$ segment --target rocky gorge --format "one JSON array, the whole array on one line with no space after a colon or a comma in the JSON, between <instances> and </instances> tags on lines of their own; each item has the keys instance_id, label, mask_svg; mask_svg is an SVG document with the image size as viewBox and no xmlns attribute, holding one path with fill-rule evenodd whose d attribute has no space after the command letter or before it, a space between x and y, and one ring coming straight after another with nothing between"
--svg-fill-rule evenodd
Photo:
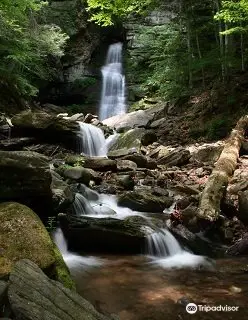
<instances>
[{"instance_id":1,"label":"rocky gorge","mask_svg":"<svg viewBox=\"0 0 248 320\"><path fill-rule=\"evenodd\" d=\"M62 262L62 257L55 248L40 220L36 223L35 211L46 225L49 217L56 216L67 242L68 250L76 252L93 253L106 258L106 254L140 255L149 254L163 268L182 266L206 270L197 272L197 277L201 278L200 272L207 272L218 278L221 271L215 268L214 260L202 258L207 255L213 259L222 259L226 256L244 256L247 252L246 205L247 201L246 164L246 141L244 137L238 163L221 204L221 214L217 222L211 223L198 218L201 195L225 145L225 140L209 143L200 142L194 143L187 133L187 123L185 119L192 122L190 113L182 115L167 115L166 110L167 106L159 103L151 108L115 116L100 122L96 116L79 114L70 116L49 110L27 111L17 114L9 121L2 125L2 133L9 126L10 135L0 141L1 148L0 169L1 185L1 274L3 289L1 294L2 316L18 319L21 311L21 319L46 319L46 311L38 316L40 302L33 301L29 289L20 294L19 281L31 283L45 300L50 292L31 282L44 277L38 267L26 260L18 262L12 271L12 264L21 259L28 259L34 262L51 278L61 282L66 286L73 287L67 268ZM90 304L85 308L81 298L74 293L65 292L61 285L53 281L47 285L54 294L59 294L57 312L49 311L55 319L85 319L78 313L83 307L89 319L105 319ZM82 139L81 124L99 128L105 136L108 150L105 156L77 152ZM62 292L78 303L78 309L75 313L58 315L63 305L70 309L69 303L63 303ZM110 317L112 312L118 313L121 319L132 319L131 315L124 315L114 308L103 308L94 303L95 295L85 294L97 309ZM234 268L234 273L233 284L227 284L229 288L235 287L235 279L246 272L246 264L242 260ZM85 268L72 266L67 262L79 291L84 297L84 292L76 274ZM248 290L238 281L238 289L230 289L241 293L231 293L240 296ZM182 262L177 260L167 263L172 257L179 255ZM23 308L28 301L32 301L33 308ZM56 258L63 270L62 275L58 272ZM188 293L188 299L199 300ZM38 278L31 279L33 273L39 274ZM140 311L140 319L144 319L143 311ZM154 311L156 319L160 319L159 314ZM180 131L175 130L181 121ZM131 260L122 263L130 266ZM13 222L9 219L13 210ZM177 294L175 303L181 299ZM39 237L38 228L43 228ZM94 137L88 137L95 143ZM25 237L25 228L29 229ZM16 240L20 244L16 248ZM177 247L178 240L181 245Z\"/></svg>"}]
</instances>

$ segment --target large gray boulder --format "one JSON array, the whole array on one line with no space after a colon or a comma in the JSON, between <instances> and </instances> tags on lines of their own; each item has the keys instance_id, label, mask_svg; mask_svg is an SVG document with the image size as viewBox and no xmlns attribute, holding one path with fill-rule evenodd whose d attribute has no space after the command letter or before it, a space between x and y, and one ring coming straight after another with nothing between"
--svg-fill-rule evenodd
<instances>
[{"instance_id":1,"label":"large gray boulder","mask_svg":"<svg viewBox=\"0 0 248 320\"><path fill-rule=\"evenodd\" d=\"M49 159L39 153L26 151L0 151L0 201L17 201L26 204L39 213L45 215L49 213L47 209L48 207L52 206L52 195L50 186L52 180L49 165ZM42 209L46 208L46 210Z\"/></svg>"},{"instance_id":2,"label":"large gray boulder","mask_svg":"<svg viewBox=\"0 0 248 320\"><path fill-rule=\"evenodd\" d=\"M22 320L104 320L117 319L117 318L105 316L96 311L96 310L88 301L84 299L78 294L66 288L60 283L50 279L32 262L28 260L20 260L14 267L10 275L8 293L8 297L11 309L14 313L15 319Z\"/></svg>"},{"instance_id":3,"label":"large gray boulder","mask_svg":"<svg viewBox=\"0 0 248 320\"><path fill-rule=\"evenodd\" d=\"M164 209L170 207L173 203L173 199L167 196L158 196L151 193L153 192L141 191L138 192L134 191L130 191L120 195L118 201L118 205L127 207L133 210L139 211L142 212L150 212L154 213L159 212L163 212Z\"/></svg>"},{"instance_id":4,"label":"large gray boulder","mask_svg":"<svg viewBox=\"0 0 248 320\"><path fill-rule=\"evenodd\" d=\"M63 144L70 148L76 149L76 134L79 130L78 122L64 119L48 113L39 111L40 112L35 112L28 110L15 115L11 120L13 125L13 132L21 136L30 136L35 137L41 141L50 143L54 143L58 142Z\"/></svg>"},{"instance_id":5,"label":"large gray boulder","mask_svg":"<svg viewBox=\"0 0 248 320\"><path fill-rule=\"evenodd\" d=\"M150 225L149 221L143 217L139 216L131 216L124 219L123 220L112 217L100 218L102 219L90 217L85 215L81 216L59 215L61 225L65 233L69 248L77 251L100 252L127 253L141 253L144 248L146 237L154 231L154 225Z\"/></svg>"}]
</instances>

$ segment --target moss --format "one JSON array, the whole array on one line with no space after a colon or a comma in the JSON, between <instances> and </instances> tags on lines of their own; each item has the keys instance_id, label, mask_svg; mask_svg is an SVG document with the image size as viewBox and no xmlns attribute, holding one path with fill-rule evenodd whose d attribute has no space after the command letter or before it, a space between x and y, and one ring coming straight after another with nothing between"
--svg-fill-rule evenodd
<instances>
[{"instance_id":1,"label":"moss","mask_svg":"<svg viewBox=\"0 0 248 320\"><path fill-rule=\"evenodd\" d=\"M85 159L87 159L83 156L77 155L68 155L65 159L65 163L68 165L76 167L74 166L81 166L83 167L85 163Z\"/></svg>"},{"instance_id":2,"label":"moss","mask_svg":"<svg viewBox=\"0 0 248 320\"><path fill-rule=\"evenodd\" d=\"M54 245L55 264L55 276L54 274L55 280L56 280L60 282L66 287L72 290L76 290L75 284L71 277L69 270L65 263L61 254L57 247Z\"/></svg>"},{"instance_id":3,"label":"moss","mask_svg":"<svg viewBox=\"0 0 248 320\"><path fill-rule=\"evenodd\" d=\"M29 259L37 264L42 269L48 268L55 263L55 258L53 248L53 243L47 231L38 216L29 208L18 203L11 202L0 204L0 245L1 251L0 270L0 274L4 275L10 272L14 263L22 258Z\"/></svg>"},{"instance_id":4,"label":"moss","mask_svg":"<svg viewBox=\"0 0 248 320\"><path fill-rule=\"evenodd\" d=\"M116 142L111 149L112 150L114 150L126 148L131 148L136 147L134 148L140 149L141 145L141 139L145 132L145 129L139 128L135 129L132 129L124 133L122 133Z\"/></svg>"}]
</instances>

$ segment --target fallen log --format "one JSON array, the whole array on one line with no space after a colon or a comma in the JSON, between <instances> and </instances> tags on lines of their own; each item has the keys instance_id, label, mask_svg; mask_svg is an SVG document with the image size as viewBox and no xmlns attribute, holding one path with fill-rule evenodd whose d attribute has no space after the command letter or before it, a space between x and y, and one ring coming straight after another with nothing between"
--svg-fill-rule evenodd
<instances>
[{"instance_id":1,"label":"fallen log","mask_svg":"<svg viewBox=\"0 0 248 320\"><path fill-rule=\"evenodd\" d=\"M203 191L201 196L199 208L197 214L197 218L207 220L211 222L215 221L219 218L220 212L220 207L221 201L226 191L227 186L229 180L237 166L237 161L239 157L239 153L242 141L244 138L245 132L248 127L248 116L243 116L245 117L240 118L235 127L232 131L229 137L226 142L223 150L209 178Z\"/></svg>"}]
</instances>

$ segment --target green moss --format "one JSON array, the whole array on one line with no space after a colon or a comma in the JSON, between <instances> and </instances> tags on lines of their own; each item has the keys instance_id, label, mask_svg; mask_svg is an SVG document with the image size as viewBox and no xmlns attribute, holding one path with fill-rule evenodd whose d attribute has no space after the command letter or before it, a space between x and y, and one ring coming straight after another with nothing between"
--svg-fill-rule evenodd
<instances>
[{"instance_id":1,"label":"green moss","mask_svg":"<svg viewBox=\"0 0 248 320\"><path fill-rule=\"evenodd\" d=\"M55 280L59 281L60 282L66 287L72 290L74 290L76 289L75 284L71 277L68 267L66 265L60 252L56 246L55 244L54 246L55 264Z\"/></svg>"},{"instance_id":2,"label":"green moss","mask_svg":"<svg viewBox=\"0 0 248 320\"><path fill-rule=\"evenodd\" d=\"M53 243L47 231L38 216L29 208L19 203L10 202L0 204L0 245L1 251L0 274L8 274L11 270L15 262L21 259L28 259L36 263L43 270L48 268L54 264L55 260L53 249Z\"/></svg>"},{"instance_id":3,"label":"green moss","mask_svg":"<svg viewBox=\"0 0 248 320\"><path fill-rule=\"evenodd\" d=\"M65 163L70 166L77 167L75 166L79 166L83 167L85 163L85 157L78 155L70 155L65 158Z\"/></svg>"}]
</instances>

